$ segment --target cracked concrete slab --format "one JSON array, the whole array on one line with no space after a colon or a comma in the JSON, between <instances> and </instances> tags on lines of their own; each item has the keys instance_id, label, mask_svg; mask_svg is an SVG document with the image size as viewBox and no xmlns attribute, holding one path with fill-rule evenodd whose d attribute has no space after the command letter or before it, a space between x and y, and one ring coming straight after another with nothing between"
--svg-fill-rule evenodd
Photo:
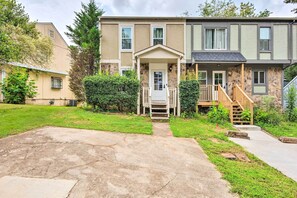
<instances>
[{"instance_id":1,"label":"cracked concrete slab","mask_svg":"<svg viewBox=\"0 0 297 198\"><path fill-rule=\"evenodd\" d=\"M78 181L72 180L50 179L33 178L29 178L10 176L5 176L0 179L0 197L29 198L46 198L50 197L61 198L66 198L69 194L70 191L76 183Z\"/></svg>"},{"instance_id":2,"label":"cracked concrete slab","mask_svg":"<svg viewBox=\"0 0 297 198\"><path fill-rule=\"evenodd\" d=\"M229 191L228 183L221 179L221 175L209 161L199 145L192 139L129 134L115 133L86 130L51 127L46 127L19 135L6 138L0 140L0 177L8 175L12 176L70 180L77 180L76 185L72 188L69 198L78 197L234 197Z\"/></svg>"}]
</instances>

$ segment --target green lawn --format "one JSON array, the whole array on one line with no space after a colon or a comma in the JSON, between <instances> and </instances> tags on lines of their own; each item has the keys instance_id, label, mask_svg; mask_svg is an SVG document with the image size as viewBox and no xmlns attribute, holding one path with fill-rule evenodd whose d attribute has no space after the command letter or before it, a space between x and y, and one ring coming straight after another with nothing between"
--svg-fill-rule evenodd
<instances>
[{"instance_id":1,"label":"green lawn","mask_svg":"<svg viewBox=\"0 0 297 198\"><path fill-rule=\"evenodd\" d=\"M286 137L297 137L297 122L281 122L280 124L276 126L268 125L260 125L264 130L268 132L277 137L285 136Z\"/></svg>"},{"instance_id":2,"label":"green lawn","mask_svg":"<svg viewBox=\"0 0 297 198\"><path fill-rule=\"evenodd\" d=\"M132 133L151 134L152 132L152 125L150 119L145 117L141 117L133 115L111 114L93 113L93 112L74 107L64 107L44 106L22 105L14 105L0 104L0 138L19 133L32 129L45 126L52 126L65 127L111 131Z\"/></svg>"},{"instance_id":3,"label":"green lawn","mask_svg":"<svg viewBox=\"0 0 297 198\"><path fill-rule=\"evenodd\" d=\"M297 183L291 179L285 176L281 173L260 160L253 155L247 152L240 146L230 141L224 134L228 128L233 128L229 125L218 127L214 124L209 123L205 117L202 117L198 119L190 119L172 118L170 121L170 126L175 136L180 137L191 137L196 139L208 156L211 162L215 164L217 168L222 174L224 179L226 179L231 185L232 192L237 193L242 197L267 197L276 198L274 197L296 198L297 194ZM240 153L245 153L252 162L247 162L228 160L221 156L221 152Z\"/></svg>"}]
</instances>

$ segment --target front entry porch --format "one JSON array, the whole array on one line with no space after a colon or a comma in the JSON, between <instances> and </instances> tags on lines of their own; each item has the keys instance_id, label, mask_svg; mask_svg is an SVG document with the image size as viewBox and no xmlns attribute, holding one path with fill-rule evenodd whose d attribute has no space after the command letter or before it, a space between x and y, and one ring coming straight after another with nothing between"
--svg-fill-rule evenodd
<instances>
[{"instance_id":1,"label":"front entry porch","mask_svg":"<svg viewBox=\"0 0 297 198\"><path fill-rule=\"evenodd\" d=\"M180 81L180 77L181 65L180 61L184 55L182 53L167 47L163 45L156 45L135 53L135 58L137 62L137 74L138 78L141 82L141 91L138 98L138 105L137 114L144 114L149 113L152 119L162 120L165 119L169 119L170 113L180 116L180 106L178 98L178 85Z\"/></svg>"}]
</instances>

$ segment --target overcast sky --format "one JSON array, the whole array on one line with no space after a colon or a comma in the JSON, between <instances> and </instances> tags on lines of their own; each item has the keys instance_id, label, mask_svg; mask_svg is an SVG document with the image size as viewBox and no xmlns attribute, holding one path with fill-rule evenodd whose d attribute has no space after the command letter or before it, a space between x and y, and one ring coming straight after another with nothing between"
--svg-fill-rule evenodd
<instances>
[{"instance_id":1,"label":"overcast sky","mask_svg":"<svg viewBox=\"0 0 297 198\"><path fill-rule=\"evenodd\" d=\"M95 0L105 12L105 15L128 15L133 16L137 15L148 16L179 16L186 10L190 12L191 16L197 16L196 10L198 5L204 2L204 0ZM40 22L53 22L66 41L70 43L69 39L65 35L66 25L71 25L75 16L74 11L78 12L81 8L81 2L87 3L90 0L21 0L17 0L25 6L25 10L30 16L31 20L36 20ZM284 4L282 0L250 0L255 6L258 11L267 9L273 12L272 16L294 16L291 11L294 8L292 4L288 5ZM235 0L235 2L248 2L248 0Z\"/></svg>"}]
</instances>

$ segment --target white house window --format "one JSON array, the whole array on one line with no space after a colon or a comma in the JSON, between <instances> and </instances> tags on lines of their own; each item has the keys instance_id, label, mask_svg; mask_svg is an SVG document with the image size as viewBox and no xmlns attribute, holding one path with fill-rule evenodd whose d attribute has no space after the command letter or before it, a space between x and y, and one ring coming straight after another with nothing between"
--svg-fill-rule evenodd
<instances>
[{"instance_id":1,"label":"white house window","mask_svg":"<svg viewBox=\"0 0 297 198\"><path fill-rule=\"evenodd\" d=\"M122 46L122 50L131 50L132 48L132 28L130 27L122 27L121 36L122 41L121 46Z\"/></svg>"},{"instance_id":2,"label":"white house window","mask_svg":"<svg viewBox=\"0 0 297 198\"><path fill-rule=\"evenodd\" d=\"M55 38L55 34L54 30L49 30L49 37L53 39Z\"/></svg>"},{"instance_id":3,"label":"white house window","mask_svg":"<svg viewBox=\"0 0 297 198\"><path fill-rule=\"evenodd\" d=\"M154 27L153 30L153 36L152 41L153 39L153 45L161 44L164 45L164 28L160 27Z\"/></svg>"},{"instance_id":4,"label":"white house window","mask_svg":"<svg viewBox=\"0 0 297 198\"><path fill-rule=\"evenodd\" d=\"M51 77L51 88L56 89L62 89L62 79L58 77Z\"/></svg>"},{"instance_id":5,"label":"white house window","mask_svg":"<svg viewBox=\"0 0 297 198\"><path fill-rule=\"evenodd\" d=\"M207 71L199 71L198 74L198 80L201 86L202 85L207 85Z\"/></svg>"},{"instance_id":6,"label":"white house window","mask_svg":"<svg viewBox=\"0 0 297 198\"><path fill-rule=\"evenodd\" d=\"M205 30L205 49L213 49L222 50L226 49L227 37L227 31L226 29L218 28L211 28Z\"/></svg>"},{"instance_id":7,"label":"white house window","mask_svg":"<svg viewBox=\"0 0 297 198\"><path fill-rule=\"evenodd\" d=\"M253 93L256 94L266 94L267 92L266 79L266 75L265 71L261 70L263 71L254 71L253 74Z\"/></svg>"},{"instance_id":8,"label":"white house window","mask_svg":"<svg viewBox=\"0 0 297 198\"><path fill-rule=\"evenodd\" d=\"M132 70L132 68L128 66L126 67L121 67L120 72L121 76L126 76L128 72Z\"/></svg>"},{"instance_id":9,"label":"white house window","mask_svg":"<svg viewBox=\"0 0 297 198\"><path fill-rule=\"evenodd\" d=\"M269 27L261 27L260 30L260 50L263 51L270 51L271 49L270 45L271 41L271 28Z\"/></svg>"}]
</instances>

